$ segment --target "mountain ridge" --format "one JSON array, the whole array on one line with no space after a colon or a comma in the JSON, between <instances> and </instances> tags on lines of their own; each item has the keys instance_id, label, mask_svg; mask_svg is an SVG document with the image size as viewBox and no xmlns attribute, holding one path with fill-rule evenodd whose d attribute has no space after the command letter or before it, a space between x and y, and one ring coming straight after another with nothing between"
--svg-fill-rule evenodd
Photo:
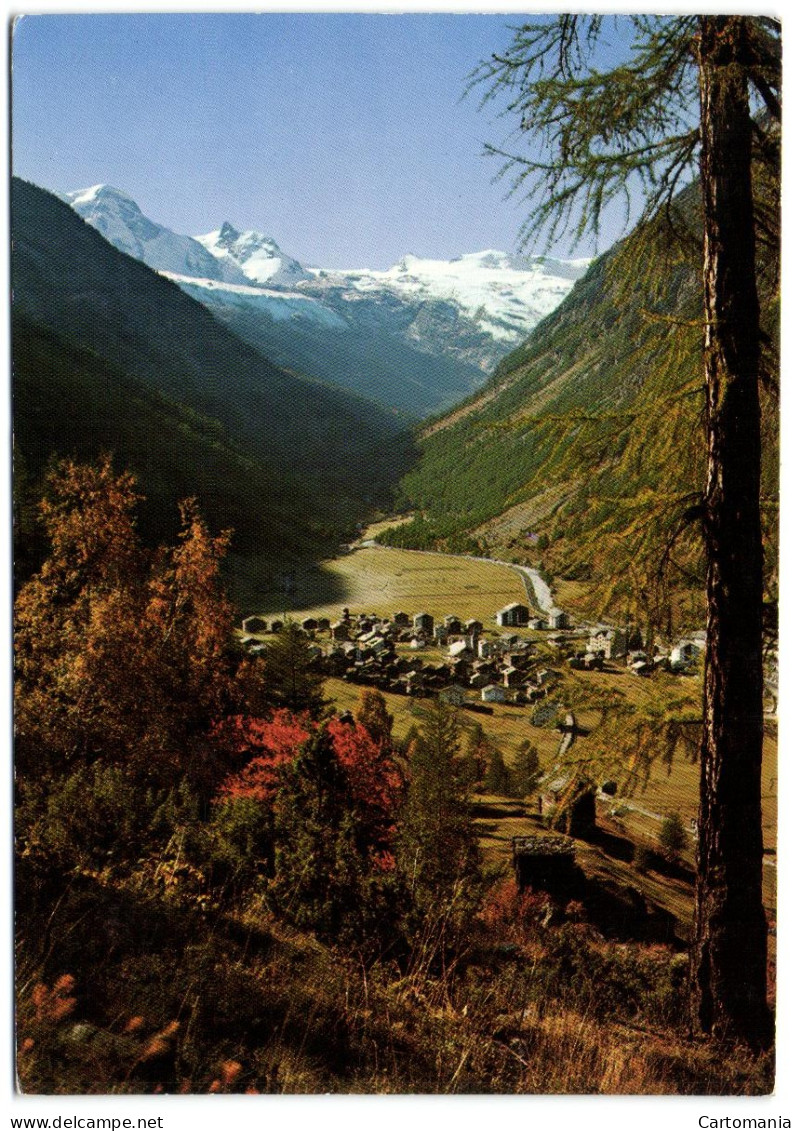
<instances>
[{"instance_id":1,"label":"mountain ridge","mask_svg":"<svg viewBox=\"0 0 802 1131\"><path fill-rule=\"evenodd\" d=\"M92 189L66 194L75 209L122 251L147 259L252 346L280 363L373 397L395 410L420 418L448 407L478 387L502 356L568 293L587 261L531 260L490 249L442 261L407 255L386 271L307 267L283 251L274 238L253 230L241 232L227 221L218 229L195 238L200 260L187 250L187 237L168 238L168 230L155 224L156 234L143 239L141 211L132 212L130 198ZM125 230L126 217L133 217L133 231Z\"/></svg>"}]
</instances>

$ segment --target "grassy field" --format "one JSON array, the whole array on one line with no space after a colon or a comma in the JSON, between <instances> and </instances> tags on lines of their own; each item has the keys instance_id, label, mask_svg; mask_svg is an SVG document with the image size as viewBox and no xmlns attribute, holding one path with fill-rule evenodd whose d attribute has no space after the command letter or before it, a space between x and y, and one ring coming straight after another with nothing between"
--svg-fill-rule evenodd
<instances>
[{"instance_id":1,"label":"grassy field","mask_svg":"<svg viewBox=\"0 0 802 1131\"><path fill-rule=\"evenodd\" d=\"M424 610L439 619L450 613L462 618L475 617L487 624L498 609L511 602L527 600L522 579L516 571L505 566L431 553L425 553L378 546L365 546L345 555L321 563L318 569L301 575L296 580L298 588L291 613L293 617L316 616L338 617L344 605L353 611L388 616L400 610L413 614ZM285 610L267 609L262 612L273 612Z\"/></svg>"}]
</instances>

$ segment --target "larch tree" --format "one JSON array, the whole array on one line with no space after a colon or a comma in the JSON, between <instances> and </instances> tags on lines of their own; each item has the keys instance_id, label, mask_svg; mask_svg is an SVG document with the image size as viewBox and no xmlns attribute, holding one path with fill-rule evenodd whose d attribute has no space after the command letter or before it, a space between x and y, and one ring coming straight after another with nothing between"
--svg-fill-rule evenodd
<instances>
[{"instance_id":1,"label":"larch tree","mask_svg":"<svg viewBox=\"0 0 802 1131\"><path fill-rule=\"evenodd\" d=\"M142 547L136 530L135 509L139 498L132 475L115 472L108 457L95 466L65 461L52 470L41 512L51 549L39 572L22 586L15 602L15 710L17 767L21 774L30 775L37 765L58 774L97 763L122 766L148 786L168 786L184 775L210 789L220 769L212 755L214 725L223 716L242 708L242 694L236 676L237 657L229 655L233 614L221 591L219 568L229 538L210 535L191 500L181 505L182 523L178 546L151 554Z\"/></svg>"},{"instance_id":2,"label":"larch tree","mask_svg":"<svg viewBox=\"0 0 802 1131\"><path fill-rule=\"evenodd\" d=\"M767 1002L767 925L762 900L762 836L760 782L763 737L762 658L763 557L760 512L761 454L759 385L771 379L769 350L761 329L757 256L762 244L775 256L778 227L776 194L757 204L755 183L775 191L778 183L781 51L779 25L769 18L731 15L610 17L565 15L545 18L518 28L508 49L480 66L473 77L490 98L501 96L533 148L524 155L492 149L532 206L521 236L525 244L543 235L598 233L610 205L625 205L627 217L663 218L670 229L677 216L674 199L695 175L701 197L703 306L699 332L703 337L707 483L698 509L707 564L707 622L693 987L695 1020L704 1032L761 1047L771 1043L772 1024Z\"/></svg>"}]
</instances>

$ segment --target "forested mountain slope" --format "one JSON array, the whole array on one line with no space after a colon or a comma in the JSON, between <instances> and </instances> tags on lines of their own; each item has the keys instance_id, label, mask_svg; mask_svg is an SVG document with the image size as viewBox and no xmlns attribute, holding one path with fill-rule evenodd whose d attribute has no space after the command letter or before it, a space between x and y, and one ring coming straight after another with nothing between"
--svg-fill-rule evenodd
<instances>
[{"instance_id":1,"label":"forested mountain slope","mask_svg":"<svg viewBox=\"0 0 802 1131\"><path fill-rule=\"evenodd\" d=\"M681 201L679 234L661 217L641 228L593 265L560 307L499 365L493 378L476 396L423 428L419 435L420 459L403 483L406 496L417 512L413 522L388 535L397 544L479 550L539 565L551 576L586 582L587 610L598 616L624 611L653 623L699 620L701 608L701 549L694 509L703 486L705 462L700 260L695 221L695 194L690 189ZM764 399L764 479L769 587L774 588L776 567L777 405L771 378ZM767 343L776 332L775 263L763 263Z\"/></svg>"}]
</instances>

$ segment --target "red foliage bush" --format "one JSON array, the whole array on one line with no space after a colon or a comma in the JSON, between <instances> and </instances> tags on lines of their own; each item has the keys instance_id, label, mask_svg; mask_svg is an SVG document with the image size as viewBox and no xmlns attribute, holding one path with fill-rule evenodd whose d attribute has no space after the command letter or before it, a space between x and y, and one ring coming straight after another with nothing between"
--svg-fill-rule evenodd
<instances>
[{"instance_id":1,"label":"red foliage bush","mask_svg":"<svg viewBox=\"0 0 802 1131\"><path fill-rule=\"evenodd\" d=\"M284 709L275 713L270 720L239 716L220 724L219 733L237 756L250 755L249 759L241 769L227 778L219 792L219 798L250 798L269 805L274 800L279 783L281 767L291 762L310 738L324 729L331 739L335 756L346 777L354 812L362 828L379 852L388 848L395 828L395 818L403 792L403 776L386 744L375 740L364 726L338 720L317 724L307 714L297 716Z\"/></svg>"}]
</instances>

